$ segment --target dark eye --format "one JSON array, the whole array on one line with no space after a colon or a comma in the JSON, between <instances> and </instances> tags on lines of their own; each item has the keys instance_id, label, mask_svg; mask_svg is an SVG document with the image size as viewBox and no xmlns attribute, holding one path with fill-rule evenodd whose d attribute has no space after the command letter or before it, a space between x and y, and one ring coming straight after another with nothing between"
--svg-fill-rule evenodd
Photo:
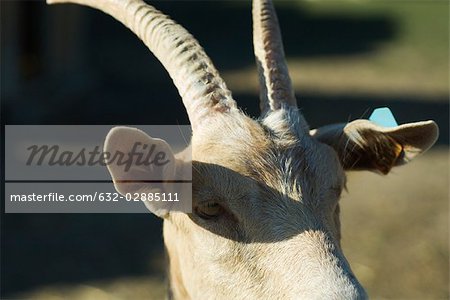
<instances>
[{"instance_id":1,"label":"dark eye","mask_svg":"<svg viewBox=\"0 0 450 300\"><path fill-rule=\"evenodd\" d=\"M195 209L195 213L199 216L204 219L212 219L218 216L223 212L223 208L218 203L214 202L210 201L212 202L206 202L202 203L198 206Z\"/></svg>"}]
</instances>

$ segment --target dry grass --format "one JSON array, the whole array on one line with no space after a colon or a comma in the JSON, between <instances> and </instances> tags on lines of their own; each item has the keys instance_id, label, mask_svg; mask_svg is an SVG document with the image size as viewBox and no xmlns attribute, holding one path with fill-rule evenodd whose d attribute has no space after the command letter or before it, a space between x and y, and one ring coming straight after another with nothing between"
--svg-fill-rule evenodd
<instances>
[{"instance_id":1,"label":"dry grass","mask_svg":"<svg viewBox=\"0 0 450 300\"><path fill-rule=\"evenodd\" d=\"M448 299L449 263L448 251L449 175L448 147L435 150L406 166L397 169L391 174L385 177L363 172L349 174L348 187L349 193L342 197L343 248L357 276L374 298L402 299Z\"/></svg>"}]
</instances>

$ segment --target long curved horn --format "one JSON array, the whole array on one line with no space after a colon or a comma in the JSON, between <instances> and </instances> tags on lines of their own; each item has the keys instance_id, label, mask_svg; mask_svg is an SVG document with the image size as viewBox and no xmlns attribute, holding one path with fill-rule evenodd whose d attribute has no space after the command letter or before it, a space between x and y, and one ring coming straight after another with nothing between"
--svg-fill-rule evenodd
<instances>
[{"instance_id":1,"label":"long curved horn","mask_svg":"<svg viewBox=\"0 0 450 300\"><path fill-rule=\"evenodd\" d=\"M98 9L110 15L122 23L138 36L163 65L173 80L182 98L194 130L203 118L214 112L224 112L237 110L236 104L222 79L211 61L197 41L187 30L153 7L140 0L47 0L48 4L70 2L88 6Z\"/></svg>"},{"instance_id":2,"label":"long curved horn","mask_svg":"<svg viewBox=\"0 0 450 300\"><path fill-rule=\"evenodd\" d=\"M271 110L276 110L280 108L283 103L297 108L297 103L292 86L288 71L283 47L281 34L276 13L271 0L253 0L253 8L252 12L253 18L253 37L254 51L257 62L260 85L260 106L262 115Z\"/></svg>"}]
</instances>

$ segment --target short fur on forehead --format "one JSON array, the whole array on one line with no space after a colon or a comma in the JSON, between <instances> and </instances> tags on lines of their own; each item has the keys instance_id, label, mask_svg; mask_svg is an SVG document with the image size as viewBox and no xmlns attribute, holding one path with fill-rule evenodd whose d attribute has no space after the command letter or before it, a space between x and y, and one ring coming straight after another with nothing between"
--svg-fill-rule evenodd
<instances>
[{"instance_id":1,"label":"short fur on forehead","mask_svg":"<svg viewBox=\"0 0 450 300\"><path fill-rule=\"evenodd\" d=\"M194 133L193 139L194 155L193 159L197 161L196 153L200 153L198 160L207 163L218 164L235 171L240 174L254 178L280 193L293 199L301 200L302 190L311 198L322 198L319 194L330 186L343 187L345 178L335 152L330 148L314 140L307 132L307 124L298 119L298 110L288 108L274 111L268 114L262 119L257 121L241 115L237 118L221 117L219 122L215 122L209 127L201 132Z\"/></svg>"},{"instance_id":2,"label":"short fur on forehead","mask_svg":"<svg viewBox=\"0 0 450 300\"><path fill-rule=\"evenodd\" d=\"M307 123L304 118L299 117L300 113L298 108L286 105L282 105L280 109L274 111L270 111L264 115L264 117L260 120L261 124L274 134L274 136L278 138L278 142L283 143L287 143L292 142L292 137L297 141L304 137L308 137L309 127Z\"/></svg>"}]
</instances>

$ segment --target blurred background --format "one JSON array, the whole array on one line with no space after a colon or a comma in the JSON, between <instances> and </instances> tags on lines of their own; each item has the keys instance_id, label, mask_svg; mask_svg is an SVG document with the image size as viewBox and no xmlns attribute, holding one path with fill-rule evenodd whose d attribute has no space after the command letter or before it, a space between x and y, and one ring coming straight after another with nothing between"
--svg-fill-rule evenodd
<instances>
[{"instance_id":1,"label":"blurred background","mask_svg":"<svg viewBox=\"0 0 450 300\"><path fill-rule=\"evenodd\" d=\"M344 251L356 274L373 299L446 299L449 295L448 225L449 207L449 85L449 5L447 1L275 1L282 30L288 63L301 108L312 127L368 117L375 107L389 106L400 123L432 119L439 123L441 134L436 146L421 158L384 176L361 172L349 173L348 190L341 199L342 242ZM188 124L187 117L176 90L164 69L137 38L121 24L104 14L85 7L70 5L47 6L41 1L1 1L1 124ZM160 220L149 214L1 214L1 298L62 299L161 299L165 292L164 254ZM235 98L248 115L258 116L258 86L252 46L250 1L150 1L153 5L183 25L199 40L225 79Z\"/></svg>"}]
</instances>

